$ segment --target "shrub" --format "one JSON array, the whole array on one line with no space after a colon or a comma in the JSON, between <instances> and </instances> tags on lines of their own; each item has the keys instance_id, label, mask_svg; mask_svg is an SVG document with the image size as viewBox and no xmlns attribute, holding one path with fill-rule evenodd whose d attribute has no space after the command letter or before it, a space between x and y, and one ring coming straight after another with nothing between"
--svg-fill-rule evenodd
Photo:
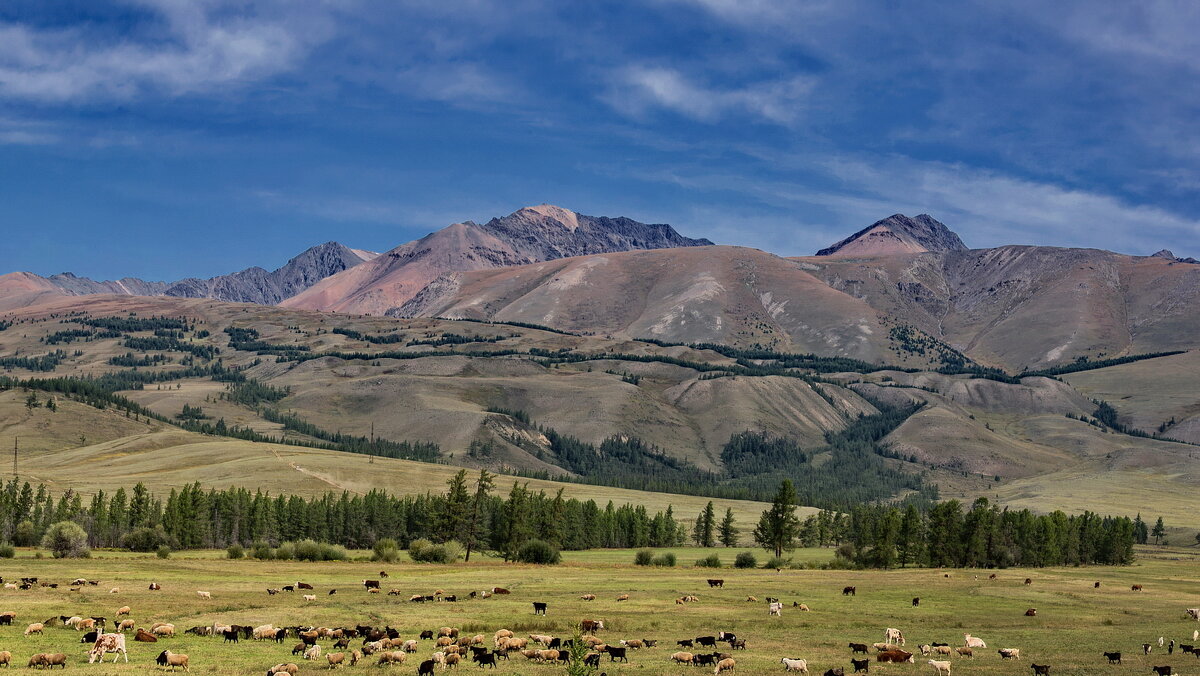
<instances>
[{"instance_id":1,"label":"shrub","mask_svg":"<svg viewBox=\"0 0 1200 676\"><path fill-rule=\"evenodd\" d=\"M790 567L790 560L783 557L777 557L773 556L764 563L763 568L768 569L781 569Z\"/></svg>"},{"instance_id":2,"label":"shrub","mask_svg":"<svg viewBox=\"0 0 1200 676\"><path fill-rule=\"evenodd\" d=\"M37 542L36 527L32 520L26 519L18 523L14 531L14 543L18 546L34 546Z\"/></svg>"},{"instance_id":3,"label":"shrub","mask_svg":"<svg viewBox=\"0 0 1200 676\"><path fill-rule=\"evenodd\" d=\"M399 558L400 547L395 540L388 538L377 540L374 546L372 560L391 563L396 562Z\"/></svg>"},{"instance_id":4,"label":"shrub","mask_svg":"<svg viewBox=\"0 0 1200 676\"><path fill-rule=\"evenodd\" d=\"M650 550L639 550L635 555L634 564L640 566L648 566L652 564L653 554Z\"/></svg>"},{"instance_id":5,"label":"shrub","mask_svg":"<svg viewBox=\"0 0 1200 676\"><path fill-rule=\"evenodd\" d=\"M719 568L722 566L719 556L715 553L696 561L696 567Z\"/></svg>"},{"instance_id":6,"label":"shrub","mask_svg":"<svg viewBox=\"0 0 1200 676\"><path fill-rule=\"evenodd\" d=\"M171 538L160 524L154 528L144 527L136 528L125 535L122 542L127 549L138 552L152 552L163 546L171 545Z\"/></svg>"},{"instance_id":7,"label":"shrub","mask_svg":"<svg viewBox=\"0 0 1200 676\"><path fill-rule=\"evenodd\" d=\"M305 539L298 542L294 543L295 553L295 559L305 561L317 561L321 560L321 545L314 540L310 539Z\"/></svg>"},{"instance_id":8,"label":"shrub","mask_svg":"<svg viewBox=\"0 0 1200 676\"><path fill-rule=\"evenodd\" d=\"M10 559L15 557L15 549L13 545L8 543L0 544L0 558Z\"/></svg>"},{"instance_id":9,"label":"shrub","mask_svg":"<svg viewBox=\"0 0 1200 676\"><path fill-rule=\"evenodd\" d=\"M653 558L653 565L659 567L674 567L677 561L675 553L666 552Z\"/></svg>"},{"instance_id":10,"label":"shrub","mask_svg":"<svg viewBox=\"0 0 1200 676\"><path fill-rule=\"evenodd\" d=\"M561 557L560 550L549 543L539 539L531 539L522 544L518 549L515 556L515 560L524 563L547 565L560 563Z\"/></svg>"},{"instance_id":11,"label":"shrub","mask_svg":"<svg viewBox=\"0 0 1200 676\"><path fill-rule=\"evenodd\" d=\"M296 551L294 543L288 542L280 543L280 546L273 551L273 558L279 560L293 560L296 556Z\"/></svg>"},{"instance_id":12,"label":"shrub","mask_svg":"<svg viewBox=\"0 0 1200 676\"><path fill-rule=\"evenodd\" d=\"M257 559L266 560L273 558L273 554L270 545L262 541L257 541L252 544L252 551L251 556Z\"/></svg>"},{"instance_id":13,"label":"shrub","mask_svg":"<svg viewBox=\"0 0 1200 676\"><path fill-rule=\"evenodd\" d=\"M43 538L41 544L42 548L50 550L55 558L85 558L90 556L90 550L87 545L87 534L79 525L71 521L61 521L50 526Z\"/></svg>"},{"instance_id":14,"label":"shrub","mask_svg":"<svg viewBox=\"0 0 1200 676\"><path fill-rule=\"evenodd\" d=\"M409 544L409 556L414 562L437 563L447 564L455 562L461 557L463 549L461 545L455 541L450 541L440 544L434 544L425 539L418 539Z\"/></svg>"},{"instance_id":15,"label":"shrub","mask_svg":"<svg viewBox=\"0 0 1200 676\"><path fill-rule=\"evenodd\" d=\"M735 557L734 567L739 569L754 568L757 566L757 561L755 556L750 552L741 552Z\"/></svg>"},{"instance_id":16,"label":"shrub","mask_svg":"<svg viewBox=\"0 0 1200 676\"><path fill-rule=\"evenodd\" d=\"M166 559L170 558L172 551L170 547L165 545L159 547L156 551L156 556L160 559Z\"/></svg>"},{"instance_id":17,"label":"shrub","mask_svg":"<svg viewBox=\"0 0 1200 676\"><path fill-rule=\"evenodd\" d=\"M234 543L227 548L227 557L230 559L242 559L245 555L245 550L240 544Z\"/></svg>"}]
</instances>

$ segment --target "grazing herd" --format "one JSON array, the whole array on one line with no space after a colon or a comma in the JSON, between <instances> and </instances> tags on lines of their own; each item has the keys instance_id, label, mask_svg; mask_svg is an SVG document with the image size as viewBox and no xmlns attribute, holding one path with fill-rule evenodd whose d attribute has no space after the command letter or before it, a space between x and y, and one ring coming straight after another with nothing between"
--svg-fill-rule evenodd
<instances>
[{"instance_id":1,"label":"grazing herd","mask_svg":"<svg viewBox=\"0 0 1200 676\"><path fill-rule=\"evenodd\" d=\"M183 634L221 638L221 644L237 644L243 640L284 644L292 637L291 657L333 669L370 662L382 667L410 665L421 676L464 665L474 665L481 669L498 669L498 662L518 658L537 664L567 664L579 653L588 666L628 664L632 653L657 648L658 640L648 638L606 639L598 635L606 629L603 619L588 618L578 622L583 638L565 638L534 632L523 638L503 627L490 636L449 626L422 630L410 639L395 627L365 624L337 627L302 625L281 627L214 623L187 629ZM62 615L26 625L25 637L44 635L49 625L76 630L87 645L88 663L129 660L126 644L127 635L135 642L153 643L176 636L175 625L163 622L152 623L148 629L135 626L130 605L116 609L115 632L107 632L108 618L97 616ZM676 641L677 651L661 658L672 664L713 669L714 676L737 670L736 651L748 651L748 639L726 630ZM886 664L915 664L916 653L905 649L907 637L898 627L886 627L880 643L848 643L853 674L870 674L872 649L875 662ZM932 642L916 647L935 676L951 676L952 658L971 659L989 647L983 639L965 632L961 646ZM165 649L156 656L155 664L165 670L190 672L190 656ZM314 585L298 582L266 589L268 596L295 591L305 604L317 601ZM67 668L67 654L42 652L29 657L28 668ZM439 589L430 594L412 594L407 601L457 603L460 596ZM778 662L784 672L810 674L809 658L781 657ZM292 662L280 662L266 670L267 676L296 676L300 666ZM508 588L494 587L468 593L465 598L480 599L513 593ZM1021 648L1005 647L994 650L1001 661L1021 661ZM768 617L782 617L785 605L779 598L766 597ZM534 616L546 617L551 609L549 601L531 601ZM360 581L367 594L383 593L380 579ZM1029 663L1033 676L1051 676L1051 664ZM1121 651L1102 652L1109 665L1123 665ZM13 626L17 613L0 611L0 626ZM1180 644L1180 653L1200 656L1200 646ZM1155 676L1175 676L1171 666L1153 666ZM822 676L846 676L844 667L831 667ZM10 666L13 654L0 650L0 666ZM707 579L709 589L726 587L724 579ZM676 604L700 601L694 594L676 598ZM1187 616L1200 622L1200 608L1186 608ZM23 578L19 589L39 584L37 578ZM99 583L79 578L70 584L72 588ZM194 592L201 602L214 598L210 591ZM856 596L856 586L843 587L842 596ZM584 601L596 601L596 595L588 592L577 597ZM1144 656L1153 653L1152 642L1141 645ZM630 593L615 596L617 603L631 599ZM807 612L809 606L792 601L791 606ZM1165 649L1169 656L1177 646L1173 639ZM1024 615L1035 618L1037 609L1029 608ZM390 596L404 596L399 589L390 589ZM162 590L158 583L150 583L149 590ZM914 597L912 607L920 607L920 597ZM1200 630L1193 632L1193 640L1200 639ZM424 650L428 659L414 656Z\"/></svg>"}]
</instances>

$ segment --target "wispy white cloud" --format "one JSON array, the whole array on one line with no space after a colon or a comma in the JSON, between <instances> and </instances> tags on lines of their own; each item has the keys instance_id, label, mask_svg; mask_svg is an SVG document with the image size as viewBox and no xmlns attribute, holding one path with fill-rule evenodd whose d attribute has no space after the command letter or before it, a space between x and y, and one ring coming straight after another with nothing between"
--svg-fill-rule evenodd
<instances>
[{"instance_id":1,"label":"wispy white cloud","mask_svg":"<svg viewBox=\"0 0 1200 676\"><path fill-rule=\"evenodd\" d=\"M135 3L150 14L156 30L141 40L122 35L106 35L86 25L63 28L40 28L18 23L0 23L0 97L51 103L91 100L127 100L150 91L176 95L203 92L257 80L294 68L312 46L328 37L328 25L322 13L287 11L287 7L268 2L251 8L240 2L144 0Z\"/></svg>"},{"instance_id":2,"label":"wispy white cloud","mask_svg":"<svg viewBox=\"0 0 1200 676\"><path fill-rule=\"evenodd\" d=\"M814 84L811 78L799 75L777 80L753 82L738 86L725 88L697 83L679 70L665 67L634 66L622 69L614 75L611 87L606 97L607 102L618 111L640 114L652 107L664 108L685 116L706 122L713 122L728 116L742 115L777 124L790 124L800 115Z\"/></svg>"}]
</instances>

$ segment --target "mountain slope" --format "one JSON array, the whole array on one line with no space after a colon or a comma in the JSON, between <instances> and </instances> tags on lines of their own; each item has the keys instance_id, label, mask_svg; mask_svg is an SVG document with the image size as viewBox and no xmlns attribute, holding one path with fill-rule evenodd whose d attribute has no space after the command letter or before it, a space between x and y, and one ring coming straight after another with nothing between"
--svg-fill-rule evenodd
<instances>
[{"instance_id":1,"label":"mountain slope","mask_svg":"<svg viewBox=\"0 0 1200 676\"><path fill-rule=\"evenodd\" d=\"M368 263L324 280L302 293L282 303L285 307L366 314L382 315L405 304L430 283L445 273L499 268L573 256L639 249L655 249L712 245L708 240L684 238L668 225L639 223L630 219L587 216L549 205L522 208L507 217L493 219L482 225L471 222L457 223L389 251Z\"/></svg>"},{"instance_id":2,"label":"mountain slope","mask_svg":"<svg viewBox=\"0 0 1200 676\"><path fill-rule=\"evenodd\" d=\"M830 287L799 264L755 249L717 246L594 255L501 269L448 275L430 285L429 290L391 314L398 316L442 316L526 322L568 330L634 338L651 338L674 342L714 342L746 347L757 345L783 350L897 363L901 358L891 349L885 319L865 302Z\"/></svg>"},{"instance_id":3,"label":"mountain slope","mask_svg":"<svg viewBox=\"0 0 1200 676\"><path fill-rule=\"evenodd\" d=\"M812 266L813 272L830 286L862 300L884 314L914 326L980 361L1017 370L1070 362L1082 355L1092 358L1200 347L1200 266L1156 257L1131 256L1094 249L1018 246L1007 246L990 249L881 256L871 258L807 257L794 260Z\"/></svg>"},{"instance_id":4,"label":"mountain slope","mask_svg":"<svg viewBox=\"0 0 1200 676\"><path fill-rule=\"evenodd\" d=\"M960 251L967 248L958 236L943 224L924 213L912 219L899 213L877 222L827 248L818 251L816 256L874 256L905 253Z\"/></svg>"}]
</instances>

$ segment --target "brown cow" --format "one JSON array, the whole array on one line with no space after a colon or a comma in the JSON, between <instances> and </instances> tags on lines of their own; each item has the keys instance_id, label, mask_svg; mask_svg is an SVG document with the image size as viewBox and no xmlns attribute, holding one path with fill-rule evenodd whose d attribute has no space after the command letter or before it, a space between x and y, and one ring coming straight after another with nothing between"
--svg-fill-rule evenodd
<instances>
[{"instance_id":1,"label":"brown cow","mask_svg":"<svg viewBox=\"0 0 1200 676\"><path fill-rule=\"evenodd\" d=\"M886 650L877 654L877 661L882 662L892 662L896 663L909 662L915 662L913 653L901 650Z\"/></svg>"}]
</instances>

